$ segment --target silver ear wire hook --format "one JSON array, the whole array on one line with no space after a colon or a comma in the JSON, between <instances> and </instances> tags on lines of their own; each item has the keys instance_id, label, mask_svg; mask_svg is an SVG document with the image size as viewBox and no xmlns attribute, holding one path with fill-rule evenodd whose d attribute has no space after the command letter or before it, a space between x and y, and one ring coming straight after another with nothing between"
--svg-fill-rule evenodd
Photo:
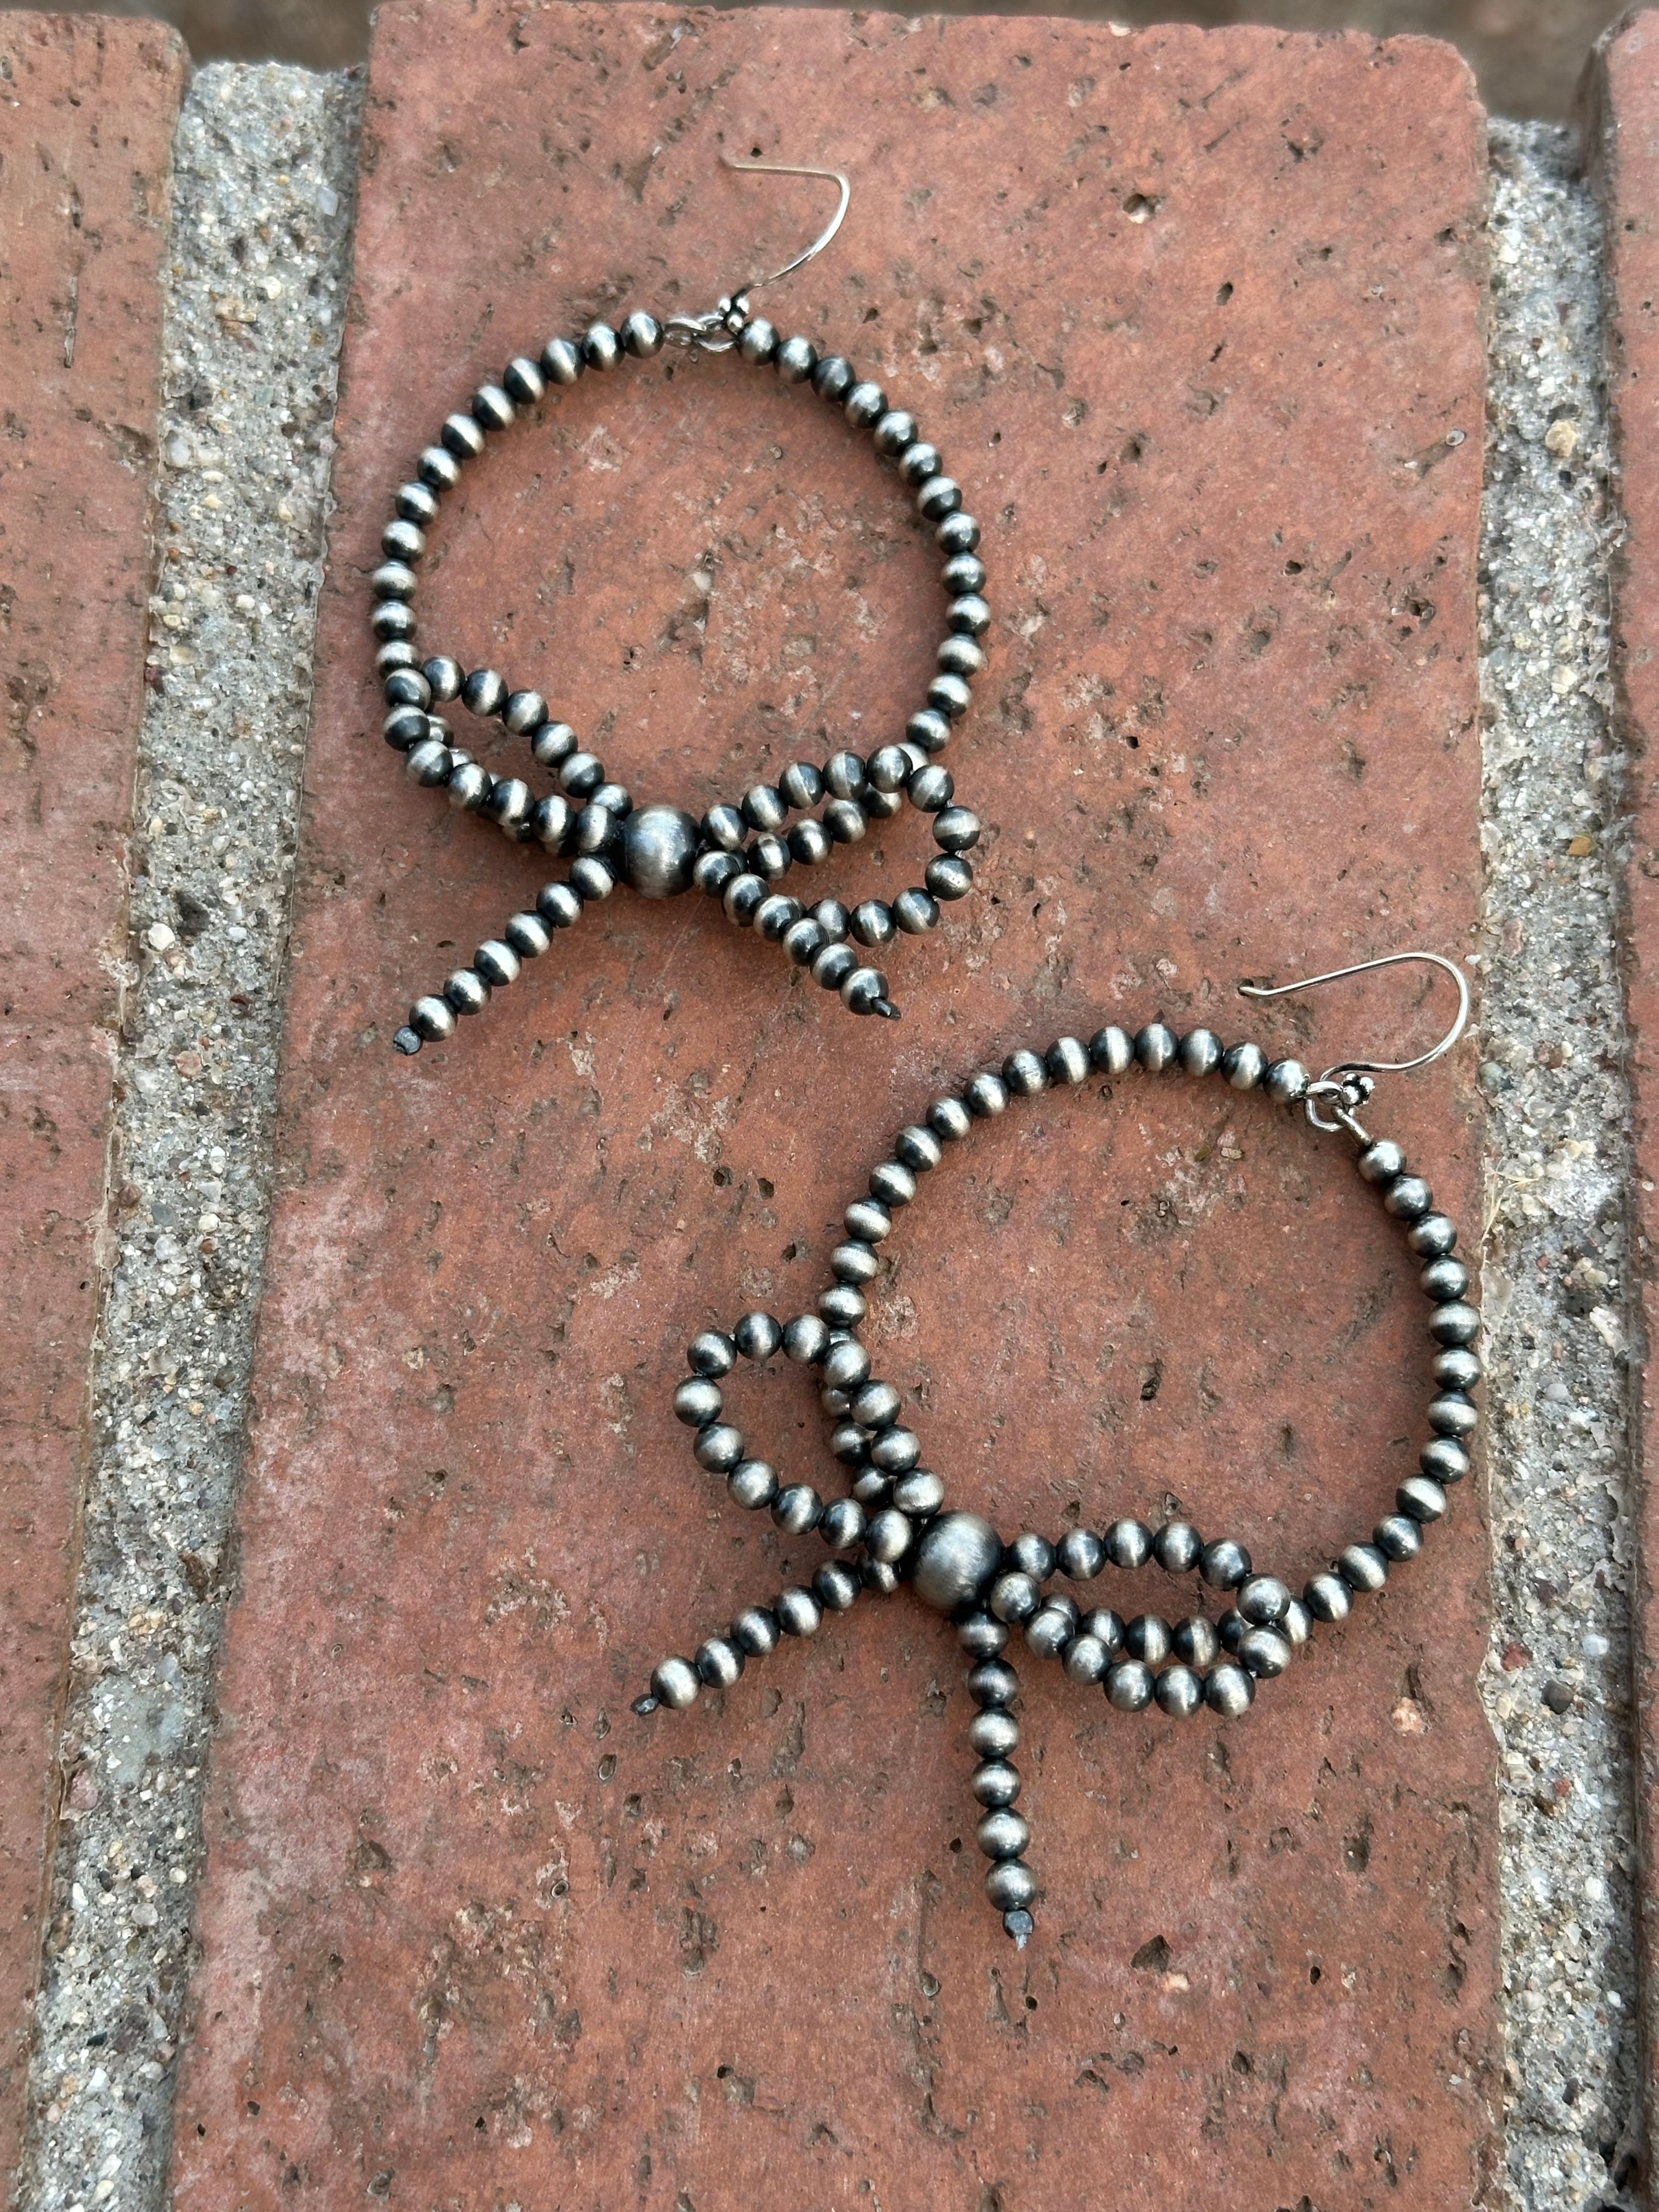
<instances>
[{"instance_id":1,"label":"silver ear wire hook","mask_svg":"<svg viewBox=\"0 0 1659 2212\"><path fill-rule=\"evenodd\" d=\"M721 158L724 166L733 172L814 178L836 183L839 189L838 206L832 218L820 234L795 257L769 274L751 278L734 294L734 303L753 290L775 283L801 268L826 249L836 236L850 204L851 184L846 173L829 167L737 159L723 152Z\"/></svg>"},{"instance_id":2,"label":"silver ear wire hook","mask_svg":"<svg viewBox=\"0 0 1659 2212\"><path fill-rule=\"evenodd\" d=\"M851 183L844 172L823 167L738 159L723 152L720 158L725 167L738 173L813 178L836 184L839 196L836 210L828 224L804 249L776 270L754 277L720 298L714 308L699 315L678 315L668 318L664 332L673 342L714 353L730 350L749 313L749 295L754 290L776 283L803 267L827 248L837 234L850 205Z\"/></svg>"},{"instance_id":3,"label":"silver ear wire hook","mask_svg":"<svg viewBox=\"0 0 1659 2212\"><path fill-rule=\"evenodd\" d=\"M1309 1119L1315 1127L1328 1130L1343 1127L1365 1143L1370 1138L1354 1117L1354 1109L1368 1099L1374 1087L1370 1079L1376 1073L1407 1072L1430 1064L1451 1050L1465 1032L1472 1007L1468 980L1455 962L1433 951L1411 951L1385 956L1277 986L1243 981L1237 987L1241 995L1264 1000L1307 990L1353 976L1401 964L1420 963L1436 968L1451 977L1458 994L1458 1009L1452 1024L1442 1039L1427 1051L1401 1061L1352 1058L1334 1063L1310 1089L1306 1099ZM1322 1118L1317 1109L1320 1099L1333 1100L1332 1119Z\"/></svg>"}]
</instances>

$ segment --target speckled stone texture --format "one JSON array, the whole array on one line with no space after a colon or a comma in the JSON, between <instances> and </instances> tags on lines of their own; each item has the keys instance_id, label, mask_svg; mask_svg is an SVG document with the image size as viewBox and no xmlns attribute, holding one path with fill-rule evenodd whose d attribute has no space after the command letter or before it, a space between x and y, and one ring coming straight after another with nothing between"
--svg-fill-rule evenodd
<instances>
[{"instance_id":1,"label":"speckled stone texture","mask_svg":"<svg viewBox=\"0 0 1659 2212\"><path fill-rule=\"evenodd\" d=\"M0 2166L9 2173L15 2155L46 1853L58 1809L53 1739L61 1704L86 1443L86 1382L99 1291L115 1022L125 951L126 834L143 689L161 305L172 136L181 85L182 47L160 26L9 15L0 24L0 709L5 730L0 780L0 1186L4 1200L0 1302L7 1355L0 1376Z\"/></svg>"},{"instance_id":2,"label":"speckled stone texture","mask_svg":"<svg viewBox=\"0 0 1659 2212\"><path fill-rule=\"evenodd\" d=\"M1613 659L1620 722L1629 760L1630 835L1625 957L1638 1164L1632 1198L1643 1332L1650 1348L1659 1334L1654 1255L1659 1235L1654 1190L1659 1180L1659 781L1656 781L1656 745L1659 744L1659 461L1654 449L1659 363L1659 9L1632 13L1600 48L1585 81L1587 135L1606 210L1609 404L1626 534L1613 572ZM1651 1370L1641 1367L1632 1625L1633 1685L1641 1826L1640 1933L1648 2067L1648 2172L1654 2173L1659 2148L1653 2068L1659 2021L1659 1899L1654 1821L1659 1802L1659 1502L1653 1480L1659 1420Z\"/></svg>"},{"instance_id":3,"label":"speckled stone texture","mask_svg":"<svg viewBox=\"0 0 1659 2212\"><path fill-rule=\"evenodd\" d=\"M1017 1043L1153 1012L1241 1031L1234 980L1407 946L1468 947L1478 903L1474 580L1482 422L1483 120L1456 57L1431 44L796 13L386 7L372 70L283 1107L283 1157L199 1927L204 1948L174 2134L179 2211L286 2203L970 2205L1194 2201L1328 2208L1498 2202L1492 1749L1476 1699L1488 1571L1477 1498L1466 1494L1431 1554L1229 1728L1130 1719L1030 1669L1024 1761L1044 1897L1032 1946L1017 1955L981 1899L954 1639L904 1597L832 1624L690 1717L629 1715L649 1665L818 1556L739 1514L694 1466L668 1401L691 1333L760 1302L787 1316L817 1294L843 1206L932 1089ZM378 737L364 590L392 489L444 412L509 355L618 305L695 309L822 219L814 191L724 176L720 147L844 162L859 187L842 240L769 303L782 326L840 341L925 419L987 524L994 657L951 765L989 825L980 893L888 963L903 1024L860 1024L703 905L612 902L444 1050L392 1054L404 1007L535 890L537 864L404 783ZM1415 1457L1427 1364L1421 1294L1339 1144L1251 1099L1170 1085L1048 1099L952 1160L897 1237L872 1331L952 1491L1014 1526L1181 1504L1298 1577L1375 1520ZM541 684L641 793L704 805L801 757L895 734L939 627L931 550L867 446L818 403L736 362L663 357L518 427L473 476L428 559L424 636ZM1378 1099L1456 1214L1480 1219L1468 1054ZM1396 977L1259 1015L1249 1025L1314 1061L1432 1030ZM803 1376L738 1383L732 1407L792 1473L832 1474ZM1158 1576L1108 1592L1123 1611L1184 1605ZM923 851L914 815L869 841L908 871Z\"/></svg>"}]
</instances>

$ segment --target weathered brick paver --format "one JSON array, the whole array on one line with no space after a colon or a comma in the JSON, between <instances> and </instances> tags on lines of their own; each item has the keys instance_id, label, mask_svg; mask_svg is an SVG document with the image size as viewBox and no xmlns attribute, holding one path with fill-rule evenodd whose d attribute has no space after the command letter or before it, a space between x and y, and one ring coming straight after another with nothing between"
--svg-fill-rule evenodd
<instances>
[{"instance_id":1,"label":"weathered brick paver","mask_svg":"<svg viewBox=\"0 0 1659 2212\"><path fill-rule=\"evenodd\" d=\"M823 14L400 4L382 9L374 63L285 1079L279 1201L211 1808L201 1968L174 2142L179 2206L758 2204L1003 2206L1197 2201L1331 2208L1497 2202L1492 1753L1473 1685L1484 1650L1485 1538L1470 1495L1431 1554L1231 1729L1131 1720L1032 1674L1027 1793L1047 1893L1030 1949L1008 1948L980 1896L953 1640L902 1598L750 1672L718 1710L639 1724L627 1708L653 1656L814 1559L710 1492L669 1408L689 1334L762 1301L787 1314L816 1293L842 1206L932 1088L1015 1042L1152 1010L1239 1031L1235 979L1418 945L1467 949L1478 903L1474 569L1481 449L1483 120L1456 57L1433 44ZM619 304L695 309L819 219L816 196L723 175L720 147L844 163L858 189L842 240L773 300L782 325L842 343L926 420L988 525L994 659L952 766L989 825L979 894L890 963L904 1024L858 1025L705 908L614 902L445 1050L392 1056L402 1009L535 888L535 864L402 783L380 741L362 605L390 490L442 414L508 355ZM1424 1371L1419 1293L1344 1158L1253 1102L1176 1090L1055 1100L974 1146L903 1225L874 1332L951 1487L1013 1523L1182 1505L1298 1576L1372 1521L1414 1457ZM425 635L541 684L639 792L708 805L797 756L893 733L939 625L930 557L892 482L830 411L732 363L674 358L582 389L495 449L434 541ZM1419 1151L1455 1212L1479 1218L1468 1057L1394 1087L1377 1118ZM1316 1063L1429 1021L1378 984L1252 1022ZM825 1471L812 1394L795 1374L737 1388L733 1409L805 1475ZM871 842L914 861L915 822Z\"/></svg>"},{"instance_id":2,"label":"weathered brick paver","mask_svg":"<svg viewBox=\"0 0 1659 2212\"><path fill-rule=\"evenodd\" d=\"M1585 78L1586 137L1607 208L1607 370L1625 535L1613 572L1614 660L1621 735L1629 759L1632 830L1626 884L1626 981L1638 1171L1632 1194L1644 1344L1659 1336L1654 1255L1659 1235L1654 1194L1659 1178L1659 781L1656 781L1656 743L1659 738L1659 465L1654 444L1659 414L1659 10L1634 12L1601 47ZM1659 2024L1659 1908L1653 1822L1659 1788L1659 1500L1652 1476L1659 1425L1651 1372L1643 1370L1638 1438L1636 1575L1632 1607L1633 1680L1638 1789L1644 1826L1638 1881L1648 2067L1648 2172L1655 2172L1654 2033Z\"/></svg>"},{"instance_id":3,"label":"weathered brick paver","mask_svg":"<svg viewBox=\"0 0 1659 2212\"><path fill-rule=\"evenodd\" d=\"M84 1459L87 1371L96 1310L118 964L125 957L128 817L143 690L161 301L172 138L182 77L182 47L161 26L9 15L0 23L0 706L5 720L0 819L0 1182L6 1210L0 1300L8 1354L0 1386L0 2173L15 2162L44 1868L56 1814L52 1737L61 1703Z\"/></svg>"}]
</instances>

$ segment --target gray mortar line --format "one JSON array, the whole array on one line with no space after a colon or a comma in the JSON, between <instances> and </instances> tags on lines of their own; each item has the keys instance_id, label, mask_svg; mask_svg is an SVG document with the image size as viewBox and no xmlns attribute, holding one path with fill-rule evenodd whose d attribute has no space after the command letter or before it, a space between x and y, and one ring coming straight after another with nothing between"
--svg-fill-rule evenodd
<instances>
[{"instance_id":1,"label":"gray mortar line","mask_svg":"<svg viewBox=\"0 0 1659 2212\"><path fill-rule=\"evenodd\" d=\"M1642 2097L1636 1970L1630 1628L1632 1449L1627 1382L1632 1103L1617 947L1625 836L1624 766L1612 717L1608 565L1617 532L1604 388L1601 221L1570 132L1551 125L1492 125L1492 294L1481 598L1486 884L1481 1082L1489 1103L1483 1288L1490 1374L1490 1483L1496 1618L1481 1688L1499 1748L1499 1852L1509 2181L1514 2203L1535 2212L1632 2207Z\"/></svg>"},{"instance_id":2,"label":"gray mortar line","mask_svg":"<svg viewBox=\"0 0 1659 2212\"><path fill-rule=\"evenodd\" d=\"M347 295L361 84L283 67L214 66L194 76L179 115L164 337L157 565L135 817L131 956L118 1060L111 1218L113 1263L93 1358L94 1442L62 1757L65 1806L33 2031L29 2121L18 2200L30 2212L148 2212L165 2201L177 2028L189 1970L207 1745L271 1191L273 1108L293 867L332 453L337 361Z\"/></svg>"}]
</instances>

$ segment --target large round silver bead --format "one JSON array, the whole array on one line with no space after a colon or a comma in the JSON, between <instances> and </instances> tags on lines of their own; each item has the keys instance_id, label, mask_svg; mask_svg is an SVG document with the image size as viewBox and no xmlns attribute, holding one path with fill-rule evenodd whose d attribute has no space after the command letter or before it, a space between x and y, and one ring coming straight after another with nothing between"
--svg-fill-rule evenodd
<instances>
[{"instance_id":1,"label":"large round silver bead","mask_svg":"<svg viewBox=\"0 0 1659 2212\"><path fill-rule=\"evenodd\" d=\"M927 1528L917 1548L914 1577L915 1592L925 1602L945 1613L979 1597L996 1575L1001 1563L1002 1542L994 1528L981 1516L966 1511L944 1514Z\"/></svg>"},{"instance_id":2,"label":"large round silver bead","mask_svg":"<svg viewBox=\"0 0 1659 2212\"><path fill-rule=\"evenodd\" d=\"M650 805L628 815L623 825L623 869L625 880L641 896L660 898L679 894L690 887L699 842L698 824L686 811L668 805Z\"/></svg>"}]
</instances>

